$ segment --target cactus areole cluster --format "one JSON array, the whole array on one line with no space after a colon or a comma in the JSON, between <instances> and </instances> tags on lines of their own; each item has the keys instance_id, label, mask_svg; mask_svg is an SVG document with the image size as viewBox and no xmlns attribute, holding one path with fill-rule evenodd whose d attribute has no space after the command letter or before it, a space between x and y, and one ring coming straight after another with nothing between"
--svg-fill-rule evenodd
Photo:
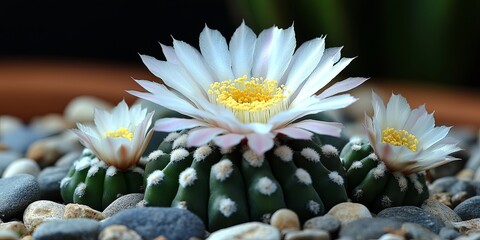
<instances>
[{"instance_id":1,"label":"cactus areole cluster","mask_svg":"<svg viewBox=\"0 0 480 240\"><path fill-rule=\"evenodd\" d=\"M434 127L433 116L422 107L411 110L403 97L394 95L386 107L377 95L373 94L374 117L365 120L366 137L340 138L341 123L325 120L323 112L347 107L358 100L346 92L362 84L367 78L351 78L335 83L324 89L334 77L354 59L341 57L339 48L325 48L325 38L321 37L305 42L297 48L293 26L287 29L273 27L263 31L258 36L242 22L228 42L218 31L205 27L199 39L200 51L184 42L173 39L173 46L161 45L166 61L141 54L141 59L152 73L163 80L163 84L144 80L135 80L148 92L128 91L129 93L181 114L186 118L159 118L152 129L169 133L158 147L139 163L140 158L152 136L151 123L153 114L137 106L129 109L123 101L111 113L101 110L95 111L95 127L91 128L80 124L75 132L87 148L61 183L61 193L64 201L80 203L102 210L118 197L128 193L139 192L144 193L144 205L187 209L200 217L211 231L250 221L267 221L276 210L286 208L293 210L302 222L323 214L338 203L349 201L360 202L374 211L397 205L419 205L429 196L424 171L456 159L447 155L458 150L456 141L446 138L449 127Z\"/></svg>"}]
</instances>

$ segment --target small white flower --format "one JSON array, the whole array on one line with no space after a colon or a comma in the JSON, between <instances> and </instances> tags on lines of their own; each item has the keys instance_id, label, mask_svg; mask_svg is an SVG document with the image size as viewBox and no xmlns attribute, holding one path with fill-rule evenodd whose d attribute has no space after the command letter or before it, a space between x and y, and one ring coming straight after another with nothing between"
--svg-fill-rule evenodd
<instances>
[{"instance_id":1,"label":"small white flower","mask_svg":"<svg viewBox=\"0 0 480 240\"><path fill-rule=\"evenodd\" d=\"M381 161L385 163L386 167L393 172L400 172L404 174L409 174L433 168L454 160L460 160L448 155L454 152L461 150L457 145L458 141L454 139L446 137L451 127L443 126L435 127L433 114L428 114L424 105L412 110L404 97L400 95L392 95L386 107L380 97L372 91L372 103L374 111L373 119L366 116L365 125L369 139L375 153Z\"/></svg>"},{"instance_id":2,"label":"small white flower","mask_svg":"<svg viewBox=\"0 0 480 240\"><path fill-rule=\"evenodd\" d=\"M182 41L173 40L173 47L161 45L166 61L161 61L149 56L141 55L143 62L152 73L163 80L165 85L143 80L136 82L149 92L128 91L133 95L150 101L190 117L192 119L172 118L165 118L156 122L154 130L168 132L192 128L188 136L187 146L202 146L212 141L222 149L228 149L245 140L252 150L261 155L273 147L275 135L280 134L296 139L310 139L313 133L326 135L339 136L342 125L339 123L319 121L310 119L294 122L304 116L330 110L340 109L348 106L358 99L348 94L336 95L354 88L364 82L366 78L350 78L332 85L316 96L316 92L323 88L342 70L351 62L354 58L340 58L340 48L325 48L325 38L321 37L306 42L296 49L296 42L294 28L280 29L275 26L261 32L258 36L243 23L236 30L228 44L219 31L205 27L199 38L200 51Z\"/></svg>"},{"instance_id":3,"label":"small white flower","mask_svg":"<svg viewBox=\"0 0 480 240\"><path fill-rule=\"evenodd\" d=\"M81 143L95 154L99 159L107 164L121 170L125 170L137 164L141 156L148 144L153 133L150 127L152 120L153 112L147 114L147 110L138 105L129 108L125 101L121 101L111 112L99 109L95 109L94 118L95 126L91 127L80 124L77 124L78 129L73 129L74 133L78 136Z\"/></svg>"}]
</instances>

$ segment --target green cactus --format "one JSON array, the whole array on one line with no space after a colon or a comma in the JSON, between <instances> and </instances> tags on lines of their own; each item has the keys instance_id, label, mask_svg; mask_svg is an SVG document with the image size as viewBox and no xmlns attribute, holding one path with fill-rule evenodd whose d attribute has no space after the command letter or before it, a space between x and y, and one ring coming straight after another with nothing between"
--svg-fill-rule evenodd
<instances>
[{"instance_id":1,"label":"green cactus","mask_svg":"<svg viewBox=\"0 0 480 240\"><path fill-rule=\"evenodd\" d=\"M346 201L348 197L344 185L344 179L345 173L336 149L332 146L326 145L322 147L311 141L303 141L287 139L277 139L275 147L262 156L257 155L245 146L241 144L228 151L219 149L215 146L207 145L196 148L186 148L187 133L170 133L160 145L158 150L150 154L145 170L145 179L146 185L144 199L145 204L149 206L157 206L186 208L199 216L211 231L249 221L268 221L272 213L281 208L289 208L296 212L302 222L315 216L322 215L327 210L338 203Z\"/></svg>"},{"instance_id":2,"label":"green cactus","mask_svg":"<svg viewBox=\"0 0 480 240\"><path fill-rule=\"evenodd\" d=\"M100 161L87 149L85 149L79 159L73 165L70 169L66 177L62 179L60 187L62 199L67 203L77 203L87 205L97 210L101 211L120 196L130 193L139 193L143 192L143 169L137 167L126 171L120 171L112 166L107 166L104 162Z\"/></svg>"},{"instance_id":3,"label":"green cactus","mask_svg":"<svg viewBox=\"0 0 480 240\"><path fill-rule=\"evenodd\" d=\"M425 176L424 172L414 173L407 175L397 172L390 172L387 166L375 155L371 146L368 140L358 137L353 137L345 146L339 155L346 170L347 191L352 201L362 203L374 212L378 212L385 208L404 205L420 206L429 196L428 189L425 180Z\"/></svg>"}]
</instances>

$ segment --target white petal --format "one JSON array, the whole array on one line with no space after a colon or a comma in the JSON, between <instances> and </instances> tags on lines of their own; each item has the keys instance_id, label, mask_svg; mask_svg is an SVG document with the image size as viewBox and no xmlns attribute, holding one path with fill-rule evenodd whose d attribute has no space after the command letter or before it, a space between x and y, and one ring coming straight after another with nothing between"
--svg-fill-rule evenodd
<instances>
[{"instance_id":1,"label":"white petal","mask_svg":"<svg viewBox=\"0 0 480 240\"><path fill-rule=\"evenodd\" d=\"M292 124L288 125L291 127L301 128L318 134L331 136L340 137L341 130L344 126L340 123L334 122L329 122L313 120L305 120Z\"/></svg>"},{"instance_id":2,"label":"white petal","mask_svg":"<svg viewBox=\"0 0 480 240\"><path fill-rule=\"evenodd\" d=\"M204 145L208 143L214 138L220 134L227 132L223 129L219 128L210 128L206 127L206 128L193 129L193 130L189 132L187 143L188 148L189 147L194 146L200 146Z\"/></svg>"},{"instance_id":3,"label":"white petal","mask_svg":"<svg viewBox=\"0 0 480 240\"><path fill-rule=\"evenodd\" d=\"M273 132L283 134L291 138L296 139L311 139L311 138L313 134L312 132L295 127L284 127L286 128L277 129Z\"/></svg>"},{"instance_id":4,"label":"white petal","mask_svg":"<svg viewBox=\"0 0 480 240\"><path fill-rule=\"evenodd\" d=\"M174 40L173 44L175 52L179 60L184 66L190 74L200 86L202 88L206 91L210 88L210 84L214 82L215 78L210 74L210 71L204 60L204 59L197 49L194 48L188 44L182 41Z\"/></svg>"},{"instance_id":5,"label":"white petal","mask_svg":"<svg viewBox=\"0 0 480 240\"><path fill-rule=\"evenodd\" d=\"M274 143L273 139L275 135L271 134L261 134L253 133L247 135L248 145L250 149L254 151L257 155L262 155L273 147Z\"/></svg>"},{"instance_id":6,"label":"white petal","mask_svg":"<svg viewBox=\"0 0 480 240\"><path fill-rule=\"evenodd\" d=\"M355 78L349 78L334 84L330 87L325 90L319 95L318 94L318 98L324 98L332 96L337 94L340 93L348 91L358 86L367 80L369 79L367 78L353 77Z\"/></svg>"},{"instance_id":7,"label":"white petal","mask_svg":"<svg viewBox=\"0 0 480 240\"><path fill-rule=\"evenodd\" d=\"M229 133L231 134L227 134L215 137L213 140L216 145L222 148L223 148L227 149L237 145L245 138L245 135L239 134Z\"/></svg>"},{"instance_id":8,"label":"white petal","mask_svg":"<svg viewBox=\"0 0 480 240\"><path fill-rule=\"evenodd\" d=\"M244 125L245 128L256 133L262 134L266 134L270 132L273 126L271 124L257 123L249 123Z\"/></svg>"},{"instance_id":9,"label":"white petal","mask_svg":"<svg viewBox=\"0 0 480 240\"><path fill-rule=\"evenodd\" d=\"M256 36L254 32L242 22L242 24L237 28L232 37L229 44L229 49L231 54L232 62L232 69L235 77L237 78L247 74L248 80L251 75L251 71L253 59L253 55L255 47Z\"/></svg>"},{"instance_id":10,"label":"white petal","mask_svg":"<svg viewBox=\"0 0 480 240\"><path fill-rule=\"evenodd\" d=\"M425 149L429 148L436 143L446 137L449 131L450 131L450 127L442 126L438 127L436 127L432 129L419 138L419 143L423 149Z\"/></svg>"},{"instance_id":11,"label":"white petal","mask_svg":"<svg viewBox=\"0 0 480 240\"><path fill-rule=\"evenodd\" d=\"M210 29L206 25L202 33L201 31L199 42L201 52L207 63L211 68L216 75L218 80L222 81L227 80L234 80L234 78L231 67L232 63L231 62L230 54L225 38L221 35L219 31Z\"/></svg>"},{"instance_id":12,"label":"white petal","mask_svg":"<svg viewBox=\"0 0 480 240\"><path fill-rule=\"evenodd\" d=\"M176 55L173 47L171 46L167 46L163 44L160 43L162 50L163 53L167 61L175 64L179 64L180 63Z\"/></svg>"},{"instance_id":13,"label":"white petal","mask_svg":"<svg viewBox=\"0 0 480 240\"><path fill-rule=\"evenodd\" d=\"M163 118L156 121L155 124L154 128L156 131L169 132L197 127L203 126L204 127L209 125L204 122L193 119L173 118Z\"/></svg>"},{"instance_id":14,"label":"white petal","mask_svg":"<svg viewBox=\"0 0 480 240\"><path fill-rule=\"evenodd\" d=\"M407 120L411 110L410 107L405 98L400 95L395 95L393 93L387 105L386 112L386 119L389 125L389 127L392 127L398 130L403 129Z\"/></svg>"},{"instance_id":15,"label":"white petal","mask_svg":"<svg viewBox=\"0 0 480 240\"><path fill-rule=\"evenodd\" d=\"M372 92L372 104L374 113L373 120L373 125L377 127L381 131L387 127L386 124L387 124L386 117L386 109L382 99L373 91Z\"/></svg>"}]
</instances>

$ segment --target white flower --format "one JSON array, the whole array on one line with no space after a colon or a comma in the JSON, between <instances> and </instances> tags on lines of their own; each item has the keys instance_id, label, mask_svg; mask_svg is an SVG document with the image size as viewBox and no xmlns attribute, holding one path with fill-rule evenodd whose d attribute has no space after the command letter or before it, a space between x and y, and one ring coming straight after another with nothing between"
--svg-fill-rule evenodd
<instances>
[{"instance_id":1,"label":"white flower","mask_svg":"<svg viewBox=\"0 0 480 240\"><path fill-rule=\"evenodd\" d=\"M412 110L404 97L400 95L392 95L386 107L380 97L372 91L372 103L374 111L373 119L366 116L365 121L365 125L371 145L379 159L384 162L388 169L393 172L400 172L406 174L418 172L436 167L454 160L460 160L447 155L462 149L457 147L458 141L454 139L446 137L451 127L441 126L435 128L433 113L428 114L424 105Z\"/></svg>"},{"instance_id":2,"label":"white flower","mask_svg":"<svg viewBox=\"0 0 480 240\"><path fill-rule=\"evenodd\" d=\"M335 84L318 95L314 95L324 87L342 70L351 62L354 58L340 58L340 48L325 49L325 38L318 38L305 42L295 52L296 42L293 26L285 30L275 27L262 31L258 37L243 22L234 33L228 45L226 39L216 30L210 29L206 26L200 35L199 43L200 51L182 41L173 40L173 47L161 45L166 61L161 61L149 56L141 55L142 60L149 70L163 81L168 87L151 81L137 80L139 84L149 92L128 91L132 94L188 116L193 119L165 118L156 122L154 130L167 132L193 128L189 133L188 146L200 146L212 141L222 148L230 148L245 140L250 148L258 154L262 154L272 148L274 139L277 134L282 134L295 139L310 139L313 133L339 136L342 124L312 120L294 121L306 115L347 107L358 99L348 94L333 96L356 87L365 81L365 78L350 78Z\"/></svg>"},{"instance_id":3,"label":"white flower","mask_svg":"<svg viewBox=\"0 0 480 240\"><path fill-rule=\"evenodd\" d=\"M147 113L147 109L142 109L140 105L136 105L129 109L125 101L121 101L110 113L104 110L95 109L94 116L95 127L94 128L80 124L77 124L78 129L73 129L82 144L93 152L97 157L108 165L113 166L119 169L124 170L136 165L149 142L153 133L153 129L149 129L152 122L153 112Z\"/></svg>"}]
</instances>

